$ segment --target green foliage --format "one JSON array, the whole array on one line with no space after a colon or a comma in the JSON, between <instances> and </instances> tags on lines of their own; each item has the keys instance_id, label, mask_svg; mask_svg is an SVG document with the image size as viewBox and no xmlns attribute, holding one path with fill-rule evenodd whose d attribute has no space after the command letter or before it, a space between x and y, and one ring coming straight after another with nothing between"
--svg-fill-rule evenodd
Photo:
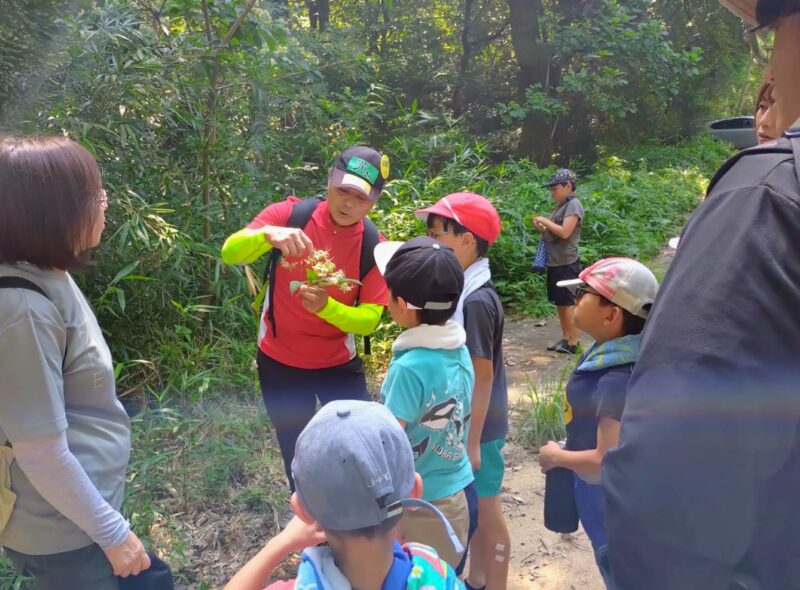
<instances>
[{"instance_id":1,"label":"green foliage","mask_svg":"<svg viewBox=\"0 0 800 590\"><path fill-rule=\"evenodd\" d=\"M565 438L566 434L564 419L564 398L566 381L573 367L568 365L558 380L539 384L531 382L527 393L516 405L515 439L525 446L536 449L551 440L559 441Z\"/></svg>"},{"instance_id":2,"label":"green foliage","mask_svg":"<svg viewBox=\"0 0 800 590\"><path fill-rule=\"evenodd\" d=\"M274 523L273 507L288 505L281 458L259 400L236 399L183 408L144 409L133 421L132 454L124 509L133 527L142 538L148 540L171 565L177 576L193 588L200 582L198 569L193 566L206 548L194 527L208 525L217 538L208 542L225 547L249 546L268 535ZM233 572L219 571L214 583L224 582Z\"/></svg>"},{"instance_id":3,"label":"green foliage","mask_svg":"<svg viewBox=\"0 0 800 590\"><path fill-rule=\"evenodd\" d=\"M17 575L13 566L4 553L0 552L0 590L33 590L34 584L33 579Z\"/></svg>"},{"instance_id":4,"label":"green foliage","mask_svg":"<svg viewBox=\"0 0 800 590\"><path fill-rule=\"evenodd\" d=\"M551 309L544 299L543 278L528 269L538 236L530 228L530 216L551 210L548 192L538 187L552 171L504 156L507 138L478 139L440 104L453 90L452 68L458 51L458 3L418 1L379 5L389 9L389 29L373 52L363 34L375 32L376 21L360 21L348 3L333 5L330 30L319 33L302 30L294 17L275 19L259 4L234 27L245 3L231 0L208 3L206 14L199 0L169 0L154 14L149 3L108 0L63 15L47 66L49 77L5 114L5 124L23 132L68 133L93 151L101 163L110 198L106 233L93 272L77 277L93 302L115 356L121 394L139 393L162 400L175 396L196 403L224 392L253 391L252 344L259 320L251 308L244 271L221 264L218 249L228 235L246 224L263 206L290 193L305 195L324 193L326 170L338 149L355 142L373 143L391 156L393 177L373 216L386 236L401 240L423 231L412 212L450 192L468 189L493 199L503 217L503 235L490 252L496 281L504 302L514 311L544 315ZM588 214L582 241L584 263L612 253L643 257L653 255L697 201L712 168L720 163L727 150L705 138L684 147L606 148L594 172L583 170L580 193ZM594 25L553 21L546 24L554 31L562 27L565 81L580 79L585 91L599 75L632 77L631 65L619 62L638 43L650 39L663 53L669 47L654 15L639 15L639 4L623 7L608 0ZM559 99L530 88L528 105L554 116L576 112L605 93L622 103L607 109L617 117L633 99L630 85L603 89L602 83L579 109L579 87ZM504 3L476 0L470 32L475 39L503 31ZM466 73L477 85L482 60L499 60L510 78L514 63L503 58L508 39L482 43ZM683 53L649 73L665 88L673 88L667 75L691 56ZM403 76L413 73L419 90L403 84ZM595 44L595 57L584 56L580 45ZM505 112L513 125L519 114ZM432 77L435 68L451 73Z\"/></svg>"},{"instance_id":5,"label":"green foliage","mask_svg":"<svg viewBox=\"0 0 800 590\"><path fill-rule=\"evenodd\" d=\"M487 144L469 142L451 133L448 144L452 156L441 160L434 144L420 140L394 142L404 167L404 178L390 182L387 189L391 196L380 201L374 217L383 232L395 239L406 239L425 230L422 225L413 223L413 210L427 205L448 193L463 190L478 192L490 198L499 210L503 224L501 237L490 250L494 281L503 301L511 310L539 316L548 314L552 309L545 299L544 276L532 273L530 264L540 234L532 230L530 219L535 214L548 214L554 208L548 190L540 187L552 175L553 169L540 169L526 161L493 163ZM706 136L691 142L670 147L652 145L621 152L624 156L605 156L588 173L580 174L578 194L586 211L580 247L583 263L588 264L602 257L617 255L646 259L656 254L679 228L687 214L699 204L709 178L732 150Z\"/></svg>"}]
</instances>

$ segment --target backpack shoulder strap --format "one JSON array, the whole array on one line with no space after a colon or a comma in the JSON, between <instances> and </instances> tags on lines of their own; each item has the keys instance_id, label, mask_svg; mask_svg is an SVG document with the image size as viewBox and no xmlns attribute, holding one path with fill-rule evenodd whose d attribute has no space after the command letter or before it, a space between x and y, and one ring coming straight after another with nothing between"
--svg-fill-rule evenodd
<instances>
[{"instance_id":1,"label":"backpack shoulder strap","mask_svg":"<svg viewBox=\"0 0 800 590\"><path fill-rule=\"evenodd\" d=\"M273 287L278 263L282 254L278 248L272 248L265 268L262 282L269 282L267 295L268 299L267 317L272 329L273 335L277 336L276 324L274 314L274 292ZM285 227L304 228L310 220L317 207L325 198L321 196L316 196L303 199L294 204L288 220Z\"/></svg>"},{"instance_id":2,"label":"backpack shoulder strap","mask_svg":"<svg viewBox=\"0 0 800 590\"><path fill-rule=\"evenodd\" d=\"M359 281L363 282L366 277L375 266L374 250L380 241L380 236L377 228L372 220L367 217L363 219L364 225L361 246L359 264ZM371 355L371 341L369 336L364 336L364 355ZM361 285L359 284L356 298L356 302L359 301Z\"/></svg>"},{"instance_id":3,"label":"backpack shoulder strap","mask_svg":"<svg viewBox=\"0 0 800 590\"><path fill-rule=\"evenodd\" d=\"M293 207L286 225L287 227L304 228L310 220L318 205L325 200L323 196L318 195L300 200Z\"/></svg>"},{"instance_id":4,"label":"backpack shoulder strap","mask_svg":"<svg viewBox=\"0 0 800 590\"><path fill-rule=\"evenodd\" d=\"M55 306L55 305L45 291L35 283L25 278L14 276L4 276L0 278L0 289L9 289L13 288L30 290L43 296ZM65 348L62 363L66 358L66 350ZM60 310L56 307L57 310L63 321Z\"/></svg>"},{"instance_id":5,"label":"backpack shoulder strap","mask_svg":"<svg viewBox=\"0 0 800 590\"><path fill-rule=\"evenodd\" d=\"M361 246L359 269L359 281L363 281L375 265L374 250L380 241L380 238L378 230L374 223L368 217L364 217L364 227Z\"/></svg>"},{"instance_id":6,"label":"backpack shoulder strap","mask_svg":"<svg viewBox=\"0 0 800 590\"><path fill-rule=\"evenodd\" d=\"M36 292L48 299L50 299L43 289L31 281L21 277L13 276L4 276L0 278L0 289L7 288L16 288L25 289Z\"/></svg>"}]
</instances>

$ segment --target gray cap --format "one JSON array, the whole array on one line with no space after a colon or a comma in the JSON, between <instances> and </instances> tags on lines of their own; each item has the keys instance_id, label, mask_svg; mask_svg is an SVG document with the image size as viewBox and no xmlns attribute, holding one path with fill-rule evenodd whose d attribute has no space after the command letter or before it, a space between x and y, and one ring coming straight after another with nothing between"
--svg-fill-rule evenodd
<instances>
[{"instance_id":1,"label":"gray cap","mask_svg":"<svg viewBox=\"0 0 800 590\"><path fill-rule=\"evenodd\" d=\"M386 407L378 403L353 400L342 400L328 403L312 419L299 436L292 465L292 472L298 497L309 514L325 529L336 531L350 531L376 526L390 518L401 514L404 506L414 506L432 510L442 521L457 553L464 550L446 519L438 509L426 502L408 498L415 481L414 459L408 437L397 420Z\"/></svg>"}]
</instances>

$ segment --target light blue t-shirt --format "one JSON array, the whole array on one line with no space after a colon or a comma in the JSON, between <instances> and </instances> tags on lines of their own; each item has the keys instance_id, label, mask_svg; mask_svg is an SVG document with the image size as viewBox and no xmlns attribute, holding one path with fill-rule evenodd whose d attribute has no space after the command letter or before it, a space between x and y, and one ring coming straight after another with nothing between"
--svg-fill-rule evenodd
<instances>
[{"instance_id":1,"label":"light blue t-shirt","mask_svg":"<svg viewBox=\"0 0 800 590\"><path fill-rule=\"evenodd\" d=\"M423 499L430 501L441 499L460 491L475 479L466 450L474 375L471 359L465 344L466 337L461 326L449 321L445 326L422 325L405 331L394 344L394 354L381 389L381 400L396 417L406 422L406 431L414 453L416 469L423 479Z\"/></svg>"}]
</instances>

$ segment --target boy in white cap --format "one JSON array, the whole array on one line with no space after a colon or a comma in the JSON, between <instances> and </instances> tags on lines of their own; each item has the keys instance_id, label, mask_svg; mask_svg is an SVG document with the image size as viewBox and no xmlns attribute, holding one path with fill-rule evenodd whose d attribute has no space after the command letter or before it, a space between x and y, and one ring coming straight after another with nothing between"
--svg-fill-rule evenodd
<instances>
[{"instance_id":1,"label":"boy in white cap","mask_svg":"<svg viewBox=\"0 0 800 590\"><path fill-rule=\"evenodd\" d=\"M565 403L566 445L563 449L554 441L550 441L539 450L539 459L543 473L557 466L574 471L575 500L580 521L592 543L600 570L610 588L603 554L607 543L602 488L600 484L601 463L608 449L617 445L627 386L638 356L642 330L658 288L657 280L651 271L641 263L628 258L606 258L581 271L578 279L560 281L557 286L575 291L576 304L574 316L576 326L595 339L582 356L566 387Z\"/></svg>"},{"instance_id":2,"label":"boy in white cap","mask_svg":"<svg viewBox=\"0 0 800 590\"><path fill-rule=\"evenodd\" d=\"M421 477L415 473L412 451L407 436L392 414L380 404L355 400L342 400L328 403L312 419L298 438L292 468L296 489L291 501L296 517L233 577L225 590L261 590L280 562L292 553L305 548L295 581L274 583L275 588L316 588L320 590L415 590L426 588L441 590L462 590L463 586L450 566L429 547L415 544L400 545L396 540L397 527L406 506L434 512L457 547L458 541L443 516L431 505L418 499L422 493ZM314 547L326 540L328 546Z\"/></svg>"}]
</instances>

